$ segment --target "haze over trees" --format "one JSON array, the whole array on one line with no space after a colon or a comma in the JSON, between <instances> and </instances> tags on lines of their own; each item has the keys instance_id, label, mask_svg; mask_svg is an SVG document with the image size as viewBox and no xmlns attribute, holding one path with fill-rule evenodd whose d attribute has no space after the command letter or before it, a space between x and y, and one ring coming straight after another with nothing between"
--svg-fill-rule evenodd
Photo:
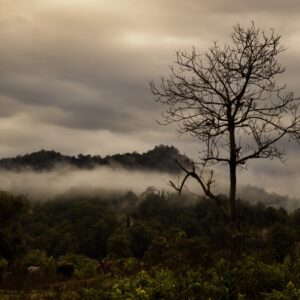
<instances>
[{"instance_id":1,"label":"haze over trees","mask_svg":"<svg viewBox=\"0 0 300 300\"><path fill-rule=\"evenodd\" d=\"M285 71L276 58L285 50L281 43L281 37L272 30L265 32L257 29L253 22L250 27L244 28L237 24L233 29L231 36L231 43L221 46L216 42L203 54L198 54L194 48L191 52L183 51L177 51L175 65L171 67L169 78L163 78L158 86L151 81L151 88L156 101L161 103L167 107L163 115L162 124L178 123L178 132L182 134L189 134L200 140L203 148L199 161L188 165L178 162L185 175L181 183L177 186L173 182L169 183L180 193L185 185L188 178L192 177L198 182L206 196L214 200L222 210L228 220L231 257L234 261L240 256L241 234L236 204L237 168L244 167L251 159L283 159L285 152L277 143L285 137L295 140L299 139L300 128L299 101L292 92L286 92L285 87L277 84L276 78ZM215 164L223 164L228 166L229 183L230 185L227 200L213 192L214 180L212 168Z\"/></svg>"}]
</instances>

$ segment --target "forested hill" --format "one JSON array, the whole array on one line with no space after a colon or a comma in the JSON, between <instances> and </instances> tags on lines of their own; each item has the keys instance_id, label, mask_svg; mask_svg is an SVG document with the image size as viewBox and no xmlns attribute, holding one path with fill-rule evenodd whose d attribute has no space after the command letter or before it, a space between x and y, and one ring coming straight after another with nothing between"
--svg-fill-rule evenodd
<instances>
[{"instance_id":1,"label":"forested hill","mask_svg":"<svg viewBox=\"0 0 300 300\"><path fill-rule=\"evenodd\" d=\"M27 169L31 169L35 171L50 171L57 167L67 165L82 169L92 169L99 166L108 166L113 168L117 168L119 167L132 170L144 170L174 173L178 173L180 170L178 166L175 162L176 159L182 161L188 161L189 159L184 155L182 155L174 146L159 145L153 149L141 154L136 152L121 154L117 154L105 157L79 154L78 156L68 156L52 150L52 151L43 150L24 155L18 155L17 157L0 159L0 169L15 171L21 171Z\"/></svg>"}]
</instances>

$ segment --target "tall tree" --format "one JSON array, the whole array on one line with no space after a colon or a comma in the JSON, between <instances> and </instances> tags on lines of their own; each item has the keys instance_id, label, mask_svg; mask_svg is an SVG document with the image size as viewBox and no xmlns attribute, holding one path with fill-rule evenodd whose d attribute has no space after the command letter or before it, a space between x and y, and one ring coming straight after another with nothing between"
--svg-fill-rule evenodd
<instances>
[{"instance_id":1,"label":"tall tree","mask_svg":"<svg viewBox=\"0 0 300 300\"><path fill-rule=\"evenodd\" d=\"M285 152L278 146L278 142L287 136L298 141L300 129L300 117L298 112L299 100L293 93L285 91L285 85L278 85L275 78L285 70L277 60L277 56L286 49L281 45L281 37L272 30L268 33L257 29L253 23L248 28L244 28L238 24L234 26L231 36L231 43L220 47L216 41L203 55L198 54L194 47L191 52L183 51L177 51L175 65L170 67L170 75L166 78L162 78L159 84L150 83L151 89L156 101L168 106L163 115L162 124L178 123L178 133L185 134L190 134L201 141L204 148L199 161L188 166L178 163L185 174L184 178L178 185L173 182L169 183L180 193L185 185L188 178L192 177L199 183L205 195L214 200L223 210L228 219L230 240L231 256L234 260L238 258L240 251L240 235L238 217L236 206L237 168L246 164L249 160L263 158L283 160ZM227 202L213 191L213 171L209 172L210 176L205 176L207 167L210 171L213 164L226 164L229 168L230 187Z\"/></svg>"}]
</instances>

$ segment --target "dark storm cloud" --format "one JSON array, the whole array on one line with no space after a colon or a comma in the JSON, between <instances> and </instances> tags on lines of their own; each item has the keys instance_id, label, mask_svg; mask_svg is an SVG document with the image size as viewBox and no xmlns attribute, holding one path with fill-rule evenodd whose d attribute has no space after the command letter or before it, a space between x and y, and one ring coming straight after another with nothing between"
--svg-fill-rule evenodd
<instances>
[{"instance_id":1,"label":"dark storm cloud","mask_svg":"<svg viewBox=\"0 0 300 300\"><path fill-rule=\"evenodd\" d=\"M21 1L5 2L9 16L1 17L3 26L0 32L3 43L0 61L2 68L0 79L0 91L3 96L12 98L23 104L57 108L65 113L65 118L60 124L71 128L102 129L115 131L138 130L151 126L149 121L144 122L142 116L144 112L152 111L154 117L160 108L154 104L148 90L148 80L167 71L167 66L173 59L173 50L179 47L191 47L194 42L207 43L224 32L218 32L219 24L210 24L210 19L214 20L214 14L242 12L246 9L262 13L267 6L258 1L243 3L236 1L227 1L226 5L219 1L181 1L174 6L172 1L152 1L151 4L142 1L118 1L114 4L104 1L88 1L83 5L76 1L65 1L64 6L55 1L28 1L25 6ZM278 8L279 4L276 0L266 13L279 12ZM236 22L233 20L224 27L230 27ZM57 118L53 118L53 123L57 125ZM210 16L202 15L209 12Z\"/></svg>"},{"instance_id":2,"label":"dark storm cloud","mask_svg":"<svg viewBox=\"0 0 300 300\"><path fill-rule=\"evenodd\" d=\"M102 129L122 132L136 130L146 126L151 126L147 118L140 118L145 108L149 111L154 108L152 101L144 101L147 96L147 87L149 79L145 78L149 65L144 59L144 54L126 48L119 31L120 24L114 24L119 20L112 14L106 17L100 8L96 14L87 3L88 12L84 13L79 10L70 12L66 9L49 6L27 9L28 12L13 17L1 31L4 42L1 58L2 72L0 78L0 88L2 96L12 98L23 104L56 108L64 112L66 116L60 125L84 129ZM53 118L53 123L57 126L57 118ZM15 23L16 19L20 21Z\"/></svg>"}]
</instances>

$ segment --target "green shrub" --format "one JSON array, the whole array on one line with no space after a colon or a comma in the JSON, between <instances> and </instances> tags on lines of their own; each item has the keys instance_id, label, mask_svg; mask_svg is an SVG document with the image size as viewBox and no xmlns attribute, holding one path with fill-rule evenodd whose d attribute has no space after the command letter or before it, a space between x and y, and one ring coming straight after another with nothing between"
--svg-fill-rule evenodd
<instances>
[{"instance_id":1,"label":"green shrub","mask_svg":"<svg viewBox=\"0 0 300 300\"><path fill-rule=\"evenodd\" d=\"M110 299L108 293L108 292L99 289L91 288L83 288L80 292L80 299L83 300L101 300Z\"/></svg>"},{"instance_id":2,"label":"green shrub","mask_svg":"<svg viewBox=\"0 0 300 300\"><path fill-rule=\"evenodd\" d=\"M21 261L25 267L34 266L41 267L41 268L45 273L45 274L49 276L53 276L55 273L56 268L55 267L55 261L53 257L49 257L46 252L38 249L34 249L36 250L31 251L24 256Z\"/></svg>"},{"instance_id":3,"label":"green shrub","mask_svg":"<svg viewBox=\"0 0 300 300\"><path fill-rule=\"evenodd\" d=\"M97 271L98 262L95 260L85 256L69 253L65 255L60 257L59 258L57 262L60 263L70 263L74 265L74 275L79 279L81 279L93 277L96 275Z\"/></svg>"},{"instance_id":4,"label":"green shrub","mask_svg":"<svg viewBox=\"0 0 300 300\"><path fill-rule=\"evenodd\" d=\"M235 287L236 291L246 295L252 299L259 298L262 293L268 293L275 289L283 289L285 282L285 275L280 265L275 264L273 265L269 265L257 260L253 257L246 257L240 261L234 271L235 282L232 283Z\"/></svg>"},{"instance_id":5,"label":"green shrub","mask_svg":"<svg viewBox=\"0 0 300 300\"><path fill-rule=\"evenodd\" d=\"M283 291L274 290L270 293L266 295L265 294L265 299L268 300L299 300L300 298L300 289L297 289L293 283L291 282L289 282L286 286Z\"/></svg>"},{"instance_id":6,"label":"green shrub","mask_svg":"<svg viewBox=\"0 0 300 300\"><path fill-rule=\"evenodd\" d=\"M114 285L111 293L112 299L118 300L125 299L139 300L150 299L175 299L175 279L173 273L170 271L164 270L160 270L155 272L152 277L148 272L144 271L139 272L136 276L132 276L121 279Z\"/></svg>"}]
</instances>

